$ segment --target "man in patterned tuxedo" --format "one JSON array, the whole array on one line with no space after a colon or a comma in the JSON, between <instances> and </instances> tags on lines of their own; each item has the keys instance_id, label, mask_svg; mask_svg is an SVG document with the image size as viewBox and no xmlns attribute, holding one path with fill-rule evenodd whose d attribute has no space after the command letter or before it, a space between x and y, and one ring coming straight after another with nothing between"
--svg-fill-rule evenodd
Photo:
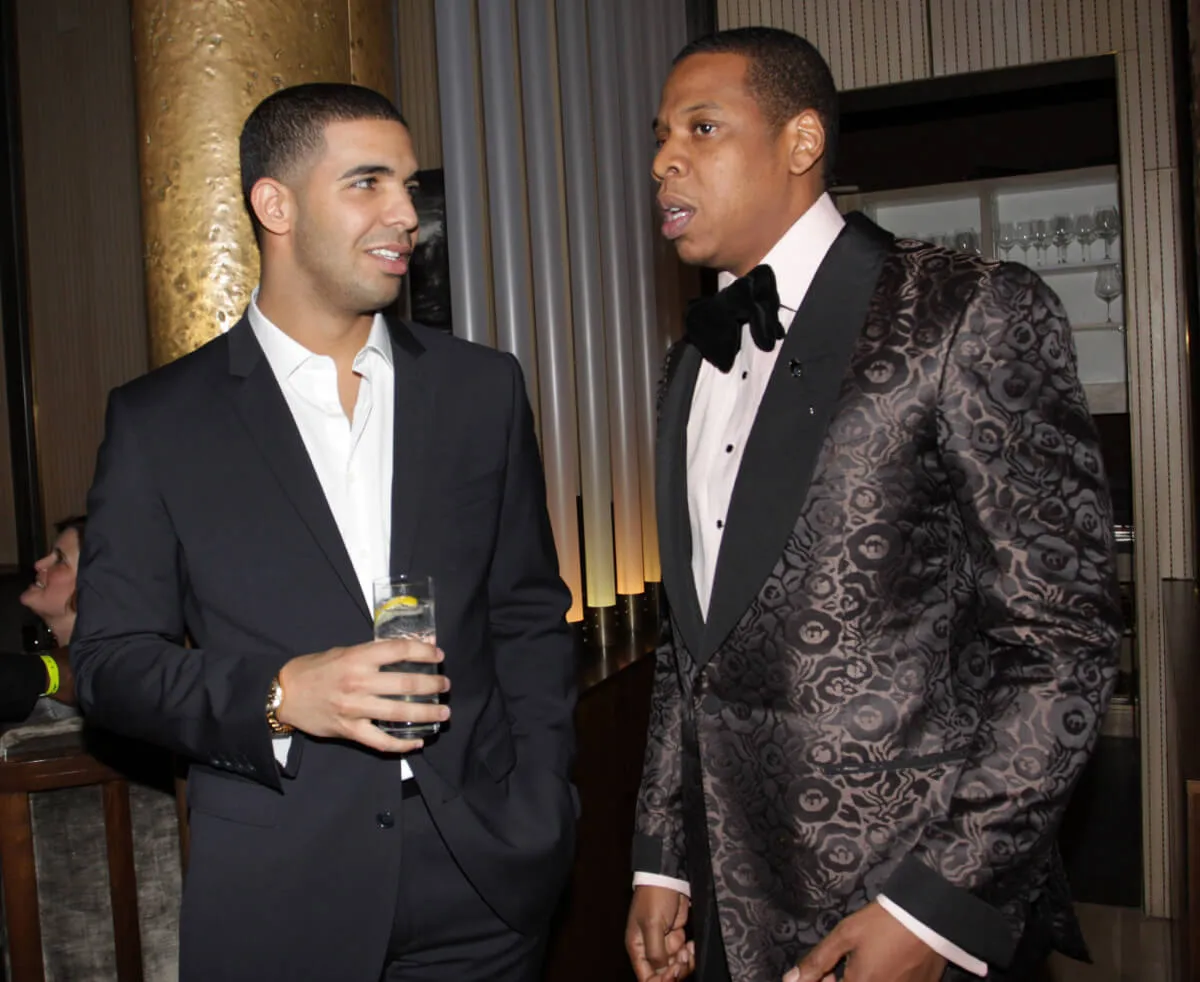
<instances>
[{"instance_id":1,"label":"man in patterned tuxedo","mask_svg":"<svg viewBox=\"0 0 1200 982\"><path fill-rule=\"evenodd\" d=\"M1070 332L1059 299L1029 270L891 237L860 215L844 220L823 188L837 135L836 93L828 66L807 41L786 32L755 27L716 34L685 47L665 84L655 124L663 231L684 261L720 270L721 294L689 311L687 338L671 354L659 412L658 510L672 637L659 653L634 849L635 889L626 941L639 980L682 977L741 982L930 982L942 978L1026 979L1052 947L1085 958L1054 842L1058 822L1095 739L1115 679L1118 632L1110 505L1094 428L1077 375Z\"/></svg>"}]
</instances>

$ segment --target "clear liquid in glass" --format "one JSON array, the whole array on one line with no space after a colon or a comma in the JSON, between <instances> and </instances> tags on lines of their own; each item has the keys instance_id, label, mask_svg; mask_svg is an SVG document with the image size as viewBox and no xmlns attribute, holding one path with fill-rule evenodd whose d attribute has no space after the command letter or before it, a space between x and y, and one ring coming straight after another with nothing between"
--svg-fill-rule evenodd
<instances>
[{"instance_id":1,"label":"clear liquid in glass","mask_svg":"<svg viewBox=\"0 0 1200 982\"><path fill-rule=\"evenodd\" d=\"M377 614L374 634L377 640L414 640L436 646L434 600L405 596L391 600ZM420 738L436 734L440 728L439 722L406 722L376 721L376 725L390 734L405 739ZM383 665L381 670L423 674L437 674L441 668L437 663L400 661ZM435 704L440 701L438 694L425 695L406 695L390 697L403 702Z\"/></svg>"}]
</instances>

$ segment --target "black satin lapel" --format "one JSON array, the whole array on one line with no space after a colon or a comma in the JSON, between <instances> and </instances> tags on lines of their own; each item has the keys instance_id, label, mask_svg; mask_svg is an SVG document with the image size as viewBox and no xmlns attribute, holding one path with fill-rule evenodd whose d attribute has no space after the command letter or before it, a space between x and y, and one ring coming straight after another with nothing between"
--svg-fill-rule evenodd
<instances>
[{"instance_id":1,"label":"black satin lapel","mask_svg":"<svg viewBox=\"0 0 1200 982\"><path fill-rule=\"evenodd\" d=\"M687 486L687 424L693 392L702 359L698 351L690 344L684 344L672 378L667 387L658 419L656 502L664 586L673 617L690 651L698 651L703 634L703 624L691 566L691 541Z\"/></svg>"},{"instance_id":2,"label":"black satin lapel","mask_svg":"<svg viewBox=\"0 0 1200 982\"><path fill-rule=\"evenodd\" d=\"M247 338L239 335L235 343L233 335L240 325L231 333L231 363L235 377L245 370L244 377L234 379L234 408L280 487L284 497L291 502L303 524L316 541L364 617L370 620L370 615L351 561L297 427L268 362L250 334L248 341L259 351L256 362L247 357Z\"/></svg>"},{"instance_id":3,"label":"black satin lapel","mask_svg":"<svg viewBox=\"0 0 1200 982\"><path fill-rule=\"evenodd\" d=\"M856 342L863 328L889 241L851 221L835 241L817 273L785 338L750 434L734 488L716 568L703 644L698 649L698 662L707 661L745 613L779 559L807 497L817 459L836 406ZM799 365L800 377L793 375L792 363Z\"/></svg>"},{"instance_id":4,"label":"black satin lapel","mask_svg":"<svg viewBox=\"0 0 1200 982\"><path fill-rule=\"evenodd\" d=\"M393 346L394 378L394 419L390 569L394 575L405 573L428 573L428 570L412 570L411 565L420 515L434 413L434 388L428 377L428 364L419 365L419 359L425 350L403 323L389 323Z\"/></svg>"}]
</instances>

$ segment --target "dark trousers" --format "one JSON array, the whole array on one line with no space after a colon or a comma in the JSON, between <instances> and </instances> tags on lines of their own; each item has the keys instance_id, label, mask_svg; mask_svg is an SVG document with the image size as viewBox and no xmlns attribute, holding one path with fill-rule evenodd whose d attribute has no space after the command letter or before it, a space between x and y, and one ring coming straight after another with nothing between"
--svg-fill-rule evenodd
<instances>
[{"instance_id":1,"label":"dark trousers","mask_svg":"<svg viewBox=\"0 0 1200 982\"><path fill-rule=\"evenodd\" d=\"M537 982L540 978L547 937L528 937L512 930L489 908L459 868L434 825L422 798L407 788L401 811L402 837L401 877L388 959L380 982ZM415 783L406 782L415 792Z\"/></svg>"}]
</instances>

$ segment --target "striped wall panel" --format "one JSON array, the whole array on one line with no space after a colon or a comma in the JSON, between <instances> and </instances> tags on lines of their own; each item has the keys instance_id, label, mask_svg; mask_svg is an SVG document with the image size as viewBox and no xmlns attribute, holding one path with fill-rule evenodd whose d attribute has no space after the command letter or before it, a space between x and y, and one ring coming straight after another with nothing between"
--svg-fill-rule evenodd
<instances>
[{"instance_id":1,"label":"striped wall panel","mask_svg":"<svg viewBox=\"0 0 1200 982\"><path fill-rule=\"evenodd\" d=\"M861 0L854 4L831 0L718 0L720 27L767 24L803 33L829 58L840 87L852 88L1113 53L1117 60L1127 310L1131 327L1127 341L1134 471L1138 629L1140 654L1146 910L1153 916L1170 916L1173 910L1168 822L1164 804L1168 797L1164 706L1166 687L1160 580L1194 576L1193 487L1178 163L1174 131L1173 53L1170 30L1170 0Z\"/></svg>"},{"instance_id":2,"label":"striped wall panel","mask_svg":"<svg viewBox=\"0 0 1200 982\"><path fill-rule=\"evenodd\" d=\"M867 87L926 77L930 74L930 56L926 26L926 6L923 0L863 0L859 3L817 2L794 2L790 0L718 0L718 24L723 28L761 24L778 26L803 35L815 44L829 60L839 87L845 89Z\"/></svg>"},{"instance_id":3,"label":"striped wall panel","mask_svg":"<svg viewBox=\"0 0 1200 982\"><path fill-rule=\"evenodd\" d=\"M434 8L434 0L396 0L398 73L399 79L399 104L412 132L415 150L422 169L439 169L442 165L442 150Z\"/></svg>"},{"instance_id":4,"label":"striped wall panel","mask_svg":"<svg viewBox=\"0 0 1200 982\"><path fill-rule=\"evenodd\" d=\"M129 4L125 1L97 4L56 3L48 16L44 0L18 0L17 15L29 275L30 325L39 461L47 523L83 509L102 432L108 390L147 370L147 349ZM90 162L82 172L76 161Z\"/></svg>"}]
</instances>

